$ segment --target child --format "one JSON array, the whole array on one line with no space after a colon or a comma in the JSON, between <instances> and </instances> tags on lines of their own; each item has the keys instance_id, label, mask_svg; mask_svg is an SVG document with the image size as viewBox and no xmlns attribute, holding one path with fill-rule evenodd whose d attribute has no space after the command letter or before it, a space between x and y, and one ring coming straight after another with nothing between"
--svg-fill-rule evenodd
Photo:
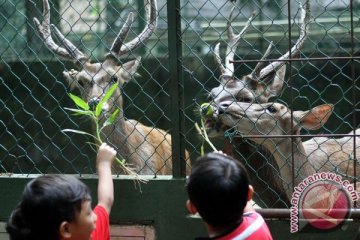
<instances>
[{"instance_id":1,"label":"child","mask_svg":"<svg viewBox=\"0 0 360 240\"><path fill-rule=\"evenodd\" d=\"M265 240L272 239L269 229L261 216L255 212L250 203L253 193L253 189L249 182L246 170L240 162L222 153L209 153L197 159L191 170L187 185L187 190L189 198L186 205L191 214L199 213L205 223L209 238L197 238L200 239L208 239L227 240L234 239L238 240L243 239L255 240L260 239Z\"/></svg>"},{"instance_id":2,"label":"child","mask_svg":"<svg viewBox=\"0 0 360 240\"><path fill-rule=\"evenodd\" d=\"M98 185L98 203L93 212L91 205L91 199L88 187L76 178L69 175L44 175L30 181L25 187L21 201L11 215L6 227L6 229L10 236L10 240L61 240L65 239L70 240L110 240L109 221L109 214L114 201L113 182L111 172L111 166L116 155L116 151L106 144L102 144L98 151L96 163L99 180Z\"/></svg>"}]
</instances>

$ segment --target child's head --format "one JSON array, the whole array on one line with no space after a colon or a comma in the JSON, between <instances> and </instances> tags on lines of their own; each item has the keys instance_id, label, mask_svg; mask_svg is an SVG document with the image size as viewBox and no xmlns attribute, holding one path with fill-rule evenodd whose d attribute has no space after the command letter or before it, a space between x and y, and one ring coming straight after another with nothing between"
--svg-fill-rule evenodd
<instances>
[{"instance_id":1,"label":"child's head","mask_svg":"<svg viewBox=\"0 0 360 240\"><path fill-rule=\"evenodd\" d=\"M226 155L219 153L210 153L199 157L192 167L191 172L187 184L187 190L189 198L187 205L188 209L192 213L198 212L206 223L214 227L225 227L236 223L240 221L242 217L243 211L248 201L252 195L252 189L249 188L249 182L246 170L240 162Z\"/></svg>"},{"instance_id":2,"label":"child's head","mask_svg":"<svg viewBox=\"0 0 360 240\"><path fill-rule=\"evenodd\" d=\"M19 239L36 240L54 240L61 239L66 236L72 239L81 227L85 228L81 234L87 234L88 240L94 227L94 223L96 220L91 208L91 199L89 191L86 185L74 177L67 175L45 175L32 180L25 187L21 201L11 215L6 228L10 236L10 240L21 240ZM81 221L82 226L75 227Z\"/></svg>"}]
</instances>

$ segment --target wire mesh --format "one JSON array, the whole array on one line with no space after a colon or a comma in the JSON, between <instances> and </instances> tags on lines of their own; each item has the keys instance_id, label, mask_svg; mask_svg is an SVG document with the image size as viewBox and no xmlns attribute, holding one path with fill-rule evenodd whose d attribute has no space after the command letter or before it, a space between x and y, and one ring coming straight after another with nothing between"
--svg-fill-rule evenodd
<instances>
[{"instance_id":1,"label":"wire mesh","mask_svg":"<svg viewBox=\"0 0 360 240\"><path fill-rule=\"evenodd\" d=\"M73 108L74 104L69 97L70 89L61 72L77 67L72 63L52 53L38 37L32 19L36 17L42 19L42 0L27 1L13 0L1 0L0 5L0 82L0 171L5 174L20 173L26 174L39 173L95 173L94 162L96 149L87 142L94 142L91 138L80 135L62 133L63 129L78 129L91 132L93 127L89 118L71 115L65 108ZM192 161L201 154L201 148L205 145L205 151L212 151L198 134L194 124L200 122L199 106L204 102L209 102L209 92L220 85L221 70L214 60L214 46L220 42L220 55L224 60L228 40L226 23L232 5L232 1L199 1L181 0L179 9L169 7L166 0L158 0L158 25L153 35L138 48L119 60L124 63L141 56L141 66L138 70L140 77L126 83L122 87L124 118L137 120L136 127L141 123L150 127L153 133L158 131L155 127L166 131L167 136L174 133L174 124L178 124L179 134L172 135L173 141L179 143L185 140L185 147ZM319 131L301 131L303 142L319 135L323 137L340 137L359 127L359 49L360 10L358 1L311 1L311 17L306 41L293 61L287 61L285 81L280 93L268 101L284 104L293 110L308 110L318 105L328 103L334 104L334 111L327 123ZM81 1L56 0L50 2L51 22L57 26L68 39L95 62L102 62L114 39L125 22L129 12L136 12L134 24L127 38L133 39L145 26L143 0ZM255 16L236 50L234 75L238 78L250 74L265 52L270 42L274 45L268 59L277 59L294 45L299 35L300 19L299 1L237 0L232 23L236 33L240 32L254 11ZM256 192L256 202L263 207L289 207L289 202L283 188L285 179L271 153L252 141L250 135L228 139L224 135L210 139L218 149L223 149L230 142L234 156L244 163L250 172ZM178 88L174 88L173 78L179 66L172 67L171 52L180 50L178 63L182 74ZM180 15L180 31L169 34L169 19L178 10ZM141 153L143 149L134 147L130 155L150 160ZM141 141L149 141L150 135L145 134ZM356 159L355 143L352 158ZM288 187L292 189L294 182L288 182ZM285 134L291 139L296 139L292 134ZM155 170L151 174L160 174ZM154 152L159 149L154 145ZM173 49L180 44L181 48Z\"/></svg>"},{"instance_id":2,"label":"wire mesh","mask_svg":"<svg viewBox=\"0 0 360 240\"><path fill-rule=\"evenodd\" d=\"M356 173L351 171L357 163L358 138L352 138L359 124L358 101L358 88L359 44L357 32L359 27L359 13L356 7L358 3L339 1L310 1L311 19L308 25L309 29L304 45L294 57L286 62L286 73L284 85L279 93L269 99L253 98L254 105L242 114L250 116L251 110L257 103L276 102L284 104L293 110L309 110L321 104L334 104L333 114L323 127L316 131L303 130L296 135L296 123L282 115L282 119L272 119L273 125L266 125L265 130L260 128L265 114L266 106L261 107L264 113L258 120L251 119L252 125L244 130L244 117L234 120L231 131L237 131L238 135L232 132L225 133L225 144L223 133L217 133L219 141L218 146L223 146L247 166L256 192L255 197L257 204L263 207L290 207L290 200L286 193L296 187L297 179L306 177L305 167L296 163L299 153L305 155L308 162L312 163L318 172L326 164L330 165L329 170L353 181ZM184 56L189 58L189 62L183 61L191 83L190 89L198 88L193 106L198 107L204 102L212 102L217 105L226 100L239 102L248 101L255 93L250 81L241 80L249 76L264 54L269 44L273 42L272 50L264 62L266 64L277 59L291 49L298 39L301 26L299 4L305 2L291 1L237 1L233 19L231 23L237 35L244 27L246 22L255 10L255 17L250 26L237 47L234 61L235 69L234 77L245 84L235 83L223 80L220 66L213 60L215 45L220 42L220 55L224 64L227 46L229 42L226 23L232 6L230 2L213 1L201 2L187 1L183 3L184 21L183 39L184 49ZM299 137L308 143L317 138L325 141L310 150L307 145L304 152L299 151L300 145L295 144ZM280 138L289 143L290 155L281 155L281 162L273 156L282 153L276 139ZM333 138L340 138L348 135L347 143L336 143L331 153L324 148L333 143ZM270 131L277 129L283 130L280 136L269 136ZM339 161L336 156L347 152L351 152ZM285 122L292 125L292 132L284 126ZM211 125L215 131L222 127L216 124ZM266 145L270 140L273 145L272 149ZM316 156L321 163L313 163ZM227 140L233 145L229 150ZM189 115L188 120L193 119L195 115ZM258 84L266 85L266 81ZM204 54L210 58L203 58ZM200 143L194 148L199 148ZM287 170L290 165L291 171ZM350 149L345 149L351 145Z\"/></svg>"}]
</instances>

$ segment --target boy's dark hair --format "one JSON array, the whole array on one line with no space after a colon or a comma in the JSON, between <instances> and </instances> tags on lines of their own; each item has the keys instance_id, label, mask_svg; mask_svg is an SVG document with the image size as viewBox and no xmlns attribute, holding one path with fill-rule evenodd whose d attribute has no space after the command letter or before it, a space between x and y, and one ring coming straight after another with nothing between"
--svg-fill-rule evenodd
<instances>
[{"instance_id":1,"label":"boy's dark hair","mask_svg":"<svg viewBox=\"0 0 360 240\"><path fill-rule=\"evenodd\" d=\"M247 199L249 188L249 182L247 173L243 165L238 161L226 155L219 153L210 153L200 157L199 157L192 167L190 176L189 176L187 184L187 190L189 198L205 222L215 227L225 227L239 222L242 218L243 211L247 203Z\"/></svg>"},{"instance_id":2,"label":"boy's dark hair","mask_svg":"<svg viewBox=\"0 0 360 240\"><path fill-rule=\"evenodd\" d=\"M90 193L88 187L76 178L68 175L45 175L31 180L25 187L21 201L11 215L6 227L6 229L10 236L10 240L55 240L59 239L59 229L61 222L66 221L70 222L76 219L76 214L80 212L83 201L91 200Z\"/></svg>"}]
</instances>

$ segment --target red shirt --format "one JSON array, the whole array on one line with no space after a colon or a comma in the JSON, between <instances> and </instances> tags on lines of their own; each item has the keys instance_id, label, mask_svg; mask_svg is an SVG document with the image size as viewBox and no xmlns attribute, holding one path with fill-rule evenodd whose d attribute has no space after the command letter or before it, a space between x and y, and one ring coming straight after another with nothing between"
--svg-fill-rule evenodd
<instances>
[{"instance_id":1,"label":"red shirt","mask_svg":"<svg viewBox=\"0 0 360 240\"><path fill-rule=\"evenodd\" d=\"M252 211L243 214L243 219L241 223L235 230L228 234L215 239L220 240L244 240L242 239L251 240L272 240L272 237L268 228L264 220L261 215L254 211Z\"/></svg>"},{"instance_id":2,"label":"red shirt","mask_svg":"<svg viewBox=\"0 0 360 240\"><path fill-rule=\"evenodd\" d=\"M95 230L93 231L91 236L91 240L110 240L110 232L109 215L105 209L105 208L99 205L97 205L93 210L96 215L97 215L96 226Z\"/></svg>"}]
</instances>

